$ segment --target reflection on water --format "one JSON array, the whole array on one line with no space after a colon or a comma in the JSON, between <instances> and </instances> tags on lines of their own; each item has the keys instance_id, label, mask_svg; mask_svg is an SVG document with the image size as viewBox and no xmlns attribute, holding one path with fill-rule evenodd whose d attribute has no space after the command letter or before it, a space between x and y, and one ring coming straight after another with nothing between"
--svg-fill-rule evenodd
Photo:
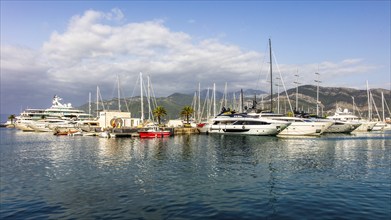
<instances>
[{"instance_id":1,"label":"reflection on water","mask_svg":"<svg viewBox=\"0 0 391 220\"><path fill-rule=\"evenodd\" d=\"M125 138L121 139L104 139L93 137L59 137L48 134L24 133L9 129L1 129L0 187L1 197L0 218L138 218L153 219L170 218L201 219L214 218L269 218L273 219L288 218L390 218L390 189L391 133L376 133L349 135L329 135L318 138L298 138L282 139L274 137L236 136L213 135L207 136L199 135L154 139Z\"/></svg>"}]
</instances>

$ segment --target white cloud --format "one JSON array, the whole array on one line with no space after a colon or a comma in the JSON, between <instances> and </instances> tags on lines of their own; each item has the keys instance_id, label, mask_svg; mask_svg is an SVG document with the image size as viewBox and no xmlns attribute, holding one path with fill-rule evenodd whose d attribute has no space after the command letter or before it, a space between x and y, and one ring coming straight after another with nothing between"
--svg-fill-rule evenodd
<instances>
[{"instance_id":1,"label":"white cloud","mask_svg":"<svg viewBox=\"0 0 391 220\"><path fill-rule=\"evenodd\" d=\"M294 81L297 79L294 75L298 74L301 85L310 84L315 84L314 80L320 79L322 86L336 87L351 86L357 86L357 77L360 76L366 77L365 76L379 68L379 66L371 65L365 63L363 59L348 59L338 62L334 62L326 61L314 64L306 64L298 65L282 64L275 68L275 75L279 74L278 67L280 71L287 87L295 87ZM316 71L320 74L319 76L315 75ZM360 82L364 85L365 81ZM351 79L349 82L349 78Z\"/></svg>"},{"instance_id":2,"label":"white cloud","mask_svg":"<svg viewBox=\"0 0 391 220\"><path fill-rule=\"evenodd\" d=\"M71 20L67 29L63 34L55 32L51 35L50 40L43 45L43 52L51 67L49 74L53 78L65 82L85 80L89 77L93 76L97 84L100 79L106 79L114 74L124 73L135 75L128 80L134 80L140 71L148 73L158 78L164 75L166 80L165 84L170 85L172 81L182 80L183 89L189 88L190 84L197 84L197 79L210 83L214 80L219 80L223 81L230 77L235 78L240 74L257 69L261 54L253 51L244 51L234 45L223 44L213 39L206 39L199 42L193 42L192 37L186 33L174 32L167 28L161 20L138 23L129 23L122 25L115 25L110 23L111 16L101 12L88 11L82 16L74 16ZM166 85L162 85L165 94L176 91L173 89L169 90ZM122 15L119 10L115 13ZM123 16L116 16L122 19Z\"/></svg>"},{"instance_id":3,"label":"white cloud","mask_svg":"<svg viewBox=\"0 0 391 220\"><path fill-rule=\"evenodd\" d=\"M187 92L196 90L200 81L204 88L211 87L214 82L222 89L226 81L232 90L243 88L256 88L259 77L263 82L268 74L268 64L261 64L263 55L255 51L246 51L235 45L222 43L215 39L204 39L196 42L189 34L171 31L161 20L149 21L138 23L126 23L123 13L118 8L106 13L90 10L81 15L72 17L64 33L53 32L48 41L44 43L40 51L35 51L27 48L5 45L1 45L1 65L2 83L13 84L17 78L24 78L35 84L34 89L44 86L52 89L28 91L29 93L50 92L59 91L71 94L84 94L94 89L97 84L104 90L111 91L117 74L121 77L126 96L130 96L139 73L150 74L156 95L168 95L175 92ZM365 64L362 59L347 59L338 63L328 62L323 62L319 64L307 64L299 66L286 64L278 65L289 88L294 80L293 76L298 68L304 84L313 84L314 74L318 67L323 81L351 74L367 73L377 67ZM261 89L268 90L261 85ZM26 85L24 89L31 88ZM261 66L267 69L261 70Z\"/></svg>"}]
</instances>

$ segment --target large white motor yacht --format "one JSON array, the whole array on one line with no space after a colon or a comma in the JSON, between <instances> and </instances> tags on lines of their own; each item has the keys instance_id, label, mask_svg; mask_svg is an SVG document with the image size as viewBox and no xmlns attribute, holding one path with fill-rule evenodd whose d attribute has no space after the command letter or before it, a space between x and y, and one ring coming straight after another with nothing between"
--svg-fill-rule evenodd
<instances>
[{"instance_id":1,"label":"large white motor yacht","mask_svg":"<svg viewBox=\"0 0 391 220\"><path fill-rule=\"evenodd\" d=\"M91 115L86 113L82 110L74 109L70 103L66 104L63 104L59 101L63 100L58 96L56 94L53 98L51 107L46 109L27 109L23 111L20 115L16 117L15 127L21 130L26 131L32 131L36 130L43 131L48 131L54 127L49 129L49 127L45 128L46 124L44 123L40 123L36 124L35 122L39 120L43 120L47 119L52 118L59 120L61 119L70 121L81 120L85 120L91 118Z\"/></svg>"},{"instance_id":2,"label":"large white motor yacht","mask_svg":"<svg viewBox=\"0 0 391 220\"><path fill-rule=\"evenodd\" d=\"M212 119L212 124L209 125L208 129L208 133L226 134L233 135L251 135L270 136L274 136L284 130L287 126L291 124L290 122L279 121L275 120L250 116L246 114L221 114Z\"/></svg>"},{"instance_id":3,"label":"large white motor yacht","mask_svg":"<svg viewBox=\"0 0 391 220\"><path fill-rule=\"evenodd\" d=\"M315 121L303 118L295 117L284 116L280 114L270 113L252 113L250 114L261 118L268 118L270 119L288 122L291 124L289 126L278 134L278 136L282 137L289 136L319 136L328 128L334 123L330 121Z\"/></svg>"}]
</instances>

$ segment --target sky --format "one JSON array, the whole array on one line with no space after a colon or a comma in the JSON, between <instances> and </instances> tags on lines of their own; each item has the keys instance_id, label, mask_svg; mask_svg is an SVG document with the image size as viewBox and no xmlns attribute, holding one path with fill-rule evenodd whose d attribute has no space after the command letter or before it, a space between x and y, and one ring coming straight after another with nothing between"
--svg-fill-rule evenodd
<instances>
[{"instance_id":1,"label":"sky","mask_svg":"<svg viewBox=\"0 0 391 220\"><path fill-rule=\"evenodd\" d=\"M367 80L370 88L391 89L390 52L390 1L200 1L7 1L1 0L1 114L17 114L26 108L49 108L54 94L61 96L65 102L77 107L89 101L89 92L95 101L97 85L104 100L117 97L118 77L122 96L140 95L139 78L141 71L144 81L149 76L155 95L164 97L177 92L192 94L197 91L200 83L201 89L212 88L214 82L218 91L223 91L226 83L228 91L237 91L241 89L258 89L270 92L269 53L269 38L272 43L273 82L282 78L287 89L294 87L297 80L301 85L315 84L314 80L321 80L320 86L365 89Z\"/></svg>"}]
</instances>

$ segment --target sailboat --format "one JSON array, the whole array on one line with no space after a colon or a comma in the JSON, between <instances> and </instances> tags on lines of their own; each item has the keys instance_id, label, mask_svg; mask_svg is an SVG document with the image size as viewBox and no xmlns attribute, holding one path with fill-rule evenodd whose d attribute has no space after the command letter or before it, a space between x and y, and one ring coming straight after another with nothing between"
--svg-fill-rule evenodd
<instances>
[{"instance_id":1,"label":"sailboat","mask_svg":"<svg viewBox=\"0 0 391 220\"><path fill-rule=\"evenodd\" d=\"M138 131L140 138L152 138L163 137L167 137L171 136L171 132L168 130L162 130L164 129L157 127L159 126L153 126L151 127L142 129Z\"/></svg>"},{"instance_id":2,"label":"sailboat","mask_svg":"<svg viewBox=\"0 0 391 220\"><path fill-rule=\"evenodd\" d=\"M153 116L151 108L151 103L150 98L151 100L150 94L151 90L150 92L151 86L150 79L148 76L148 94L147 98L148 98L149 120L151 120L152 121L152 125L148 125L145 127L138 130L139 137L142 138L152 138L163 137L167 137L171 136L171 131L161 128L153 122L153 120L154 119L150 117ZM141 103L141 119L143 123L144 121L143 92L143 86L142 73L140 73L140 77Z\"/></svg>"},{"instance_id":3,"label":"sailboat","mask_svg":"<svg viewBox=\"0 0 391 220\"><path fill-rule=\"evenodd\" d=\"M387 102L385 101L383 92L381 92L381 96L382 100L381 99L382 105L382 117L380 116L376 106L373 98L371 93L372 103L373 101L373 103L379 118L376 124L372 130L373 131L378 131L391 130L391 124L390 124L386 122L385 113L385 106L387 107L389 114L390 112L390 111L388 107Z\"/></svg>"}]
</instances>

